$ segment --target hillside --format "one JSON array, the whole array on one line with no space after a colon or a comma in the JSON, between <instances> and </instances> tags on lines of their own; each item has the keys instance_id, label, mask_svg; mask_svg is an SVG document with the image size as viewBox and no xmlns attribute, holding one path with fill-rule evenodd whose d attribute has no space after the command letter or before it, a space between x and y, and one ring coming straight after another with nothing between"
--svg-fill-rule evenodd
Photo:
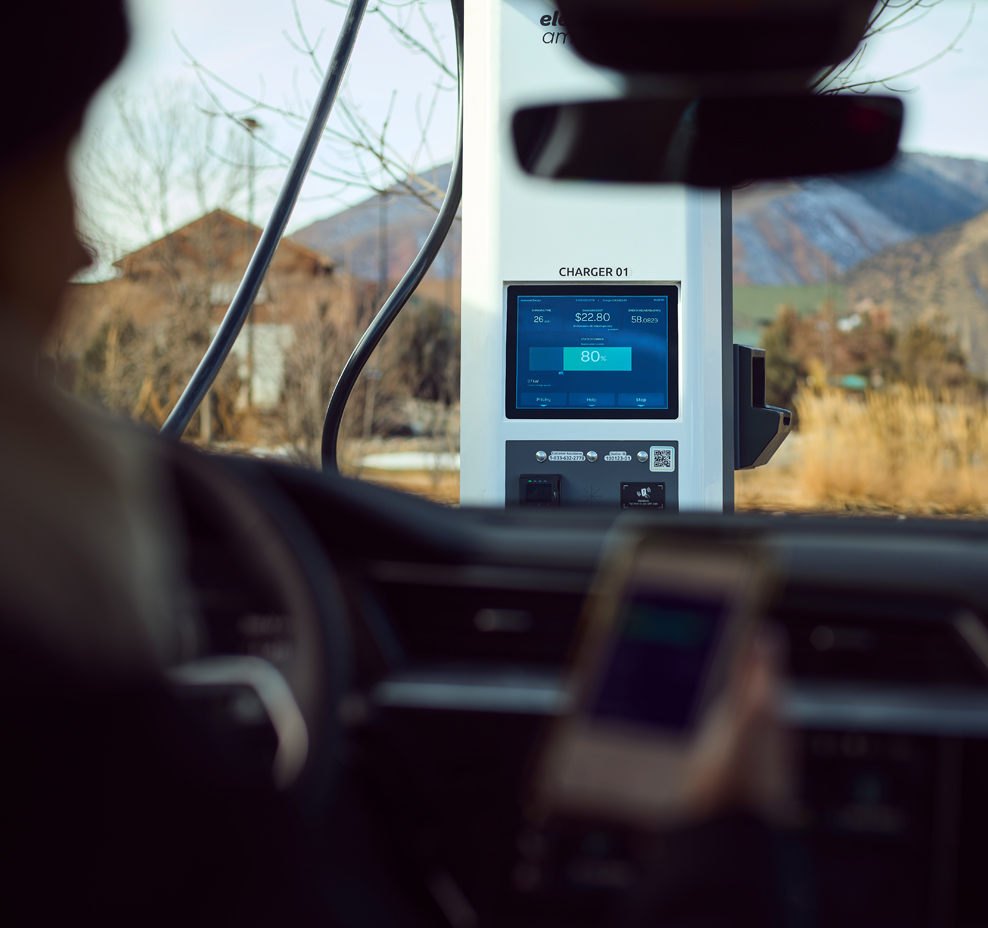
<instances>
[{"instance_id":1,"label":"hillside","mask_svg":"<svg viewBox=\"0 0 988 928\"><path fill-rule=\"evenodd\" d=\"M968 220L988 208L988 162L905 152L892 167L882 171L836 178L816 178L798 182L757 184L734 192L734 283L739 286L784 286L831 283L860 262L891 247ZM361 203L297 231L292 238L327 255L358 277L379 281L382 251L385 255L388 281L396 281L410 265L435 219L435 212L414 198L390 193L369 197ZM460 225L456 223L429 276L435 279L459 279ZM444 164L427 171L427 181L440 189L447 187L450 165Z\"/></svg>"},{"instance_id":2,"label":"hillside","mask_svg":"<svg viewBox=\"0 0 988 928\"><path fill-rule=\"evenodd\" d=\"M988 376L988 214L981 215L988 207L988 162L906 152L889 169L868 174L754 185L734 192L734 265L736 337L742 342L758 343L762 326L774 317L780 302L813 312L826 298L841 312L865 298L890 304L899 325L928 314L942 313L959 335L973 371ZM382 245L386 260L388 282L392 284L406 272L434 221L436 213L412 197L390 194L375 196L296 232L292 238L329 256L357 277L379 281ZM460 275L460 223L456 223L429 275L432 287L455 287ZM429 172L428 182L445 190L450 165L442 165ZM435 296L453 306L453 297L443 289Z\"/></svg>"},{"instance_id":3,"label":"hillside","mask_svg":"<svg viewBox=\"0 0 988 928\"><path fill-rule=\"evenodd\" d=\"M988 208L988 162L925 154L903 153L888 170L844 177L820 178L782 184L758 184L736 191L734 198L734 280L736 285L774 285L813 284L831 281L864 260L888 248L972 218Z\"/></svg>"},{"instance_id":4,"label":"hillside","mask_svg":"<svg viewBox=\"0 0 988 928\"><path fill-rule=\"evenodd\" d=\"M436 218L436 212L415 197L390 193L375 195L335 215L315 222L293 234L293 239L330 257L353 275L369 280L379 280L381 276L381 257L384 253L387 269L387 280L394 282L404 275L417 254ZM460 279L460 224L456 221L428 276L443 279ZM448 183L451 165L446 163L425 172L425 179L436 188L444 191ZM429 200L438 207L442 197L428 196Z\"/></svg>"},{"instance_id":5,"label":"hillside","mask_svg":"<svg viewBox=\"0 0 988 928\"><path fill-rule=\"evenodd\" d=\"M894 319L901 325L915 320L942 315L950 328L958 334L972 371L988 376L988 211L970 220L937 233L897 245L868 260L847 274L842 281L847 305L853 307L858 301L866 298L891 304Z\"/></svg>"}]
</instances>

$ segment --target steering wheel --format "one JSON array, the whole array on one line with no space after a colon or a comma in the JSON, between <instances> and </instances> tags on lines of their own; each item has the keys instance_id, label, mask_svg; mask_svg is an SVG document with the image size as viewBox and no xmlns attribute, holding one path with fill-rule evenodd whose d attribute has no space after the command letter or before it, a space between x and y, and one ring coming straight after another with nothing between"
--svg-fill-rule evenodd
<instances>
[{"instance_id":1,"label":"steering wheel","mask_svg":"<svg viewBox=\"0 0 988 928\"><path fill-rule=\"evenodd\" d=\"M343 748L343 729L338 708L348 689L351 663L349 635L344 601L334 569L307 523L254 461L213 457L173 441L165 445L166 462L175 488L186 539L186 563L199 622L192 660L169 669L168 675L181 697L198 705L212 734L245 765L262 763L278 788L287 792L307 819L319 818L329 802Z\"/></svg>"}]
</instances>

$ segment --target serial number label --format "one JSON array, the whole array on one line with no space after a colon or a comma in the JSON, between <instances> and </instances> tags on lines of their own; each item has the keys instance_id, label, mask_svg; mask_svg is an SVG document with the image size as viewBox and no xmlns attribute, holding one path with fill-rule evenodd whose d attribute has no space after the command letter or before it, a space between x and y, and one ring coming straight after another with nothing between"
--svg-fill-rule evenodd
<instances>
[{"instance_id":1,"label":"serial number label","mask_svg":"<svg viewBox=\"0 0 988 928\"><path fill-rule=\"evenodd\" d=\"M605 462L629 462L633 459L631 455L623 451L612 451L604 457Z\"/></svg>"},{"instance_id":2,"label":"serial number label","mask_svg":"<svg viewBox=\"0 0 988 928\"><path fill-rule=\"evenodd\" d=\"M585 461L585 456L583 452L579 451L552 451L549 456L549 461L556 462L580 462Z\"/></svg>"}]
</instances>

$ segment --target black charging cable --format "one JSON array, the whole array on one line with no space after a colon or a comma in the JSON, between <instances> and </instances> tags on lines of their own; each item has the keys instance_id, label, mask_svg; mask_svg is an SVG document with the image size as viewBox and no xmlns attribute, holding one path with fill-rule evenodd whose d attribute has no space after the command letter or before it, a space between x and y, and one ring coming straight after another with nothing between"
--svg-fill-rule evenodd
<instances>
[{"instance_id":1,"label":"black charging cable","mask_svg":"<svg viewBox=\"0 0 988 928\"><path fill-rule=\"evenodd\" d=\"M228 356L256 298L295 205L334 104L366 10L368 0L351 0L330 64L326 72L317 100L270 217L235 295L206 353L160 431L167 437L180 438L215 380Z\"/></svg>"},{"instance_id":2,"label":"black charging cable","mask_svg":"<svg viewBox=\"0 0 988 928\"><path fill-rule=\"evenodd\" d=\"M340 428L347 403L361 372L384 335L432 265L449 232L460 204L462 192L462 131L464 98L463 89L463 0L451 0L455 28L458 78L457 133L456 148L447 190L437 218L423 246L405 275L365 331L343 369L329 402L325 418L321 448L323 470L338 472L337 450Z\"/></svg>"}]
</instances>

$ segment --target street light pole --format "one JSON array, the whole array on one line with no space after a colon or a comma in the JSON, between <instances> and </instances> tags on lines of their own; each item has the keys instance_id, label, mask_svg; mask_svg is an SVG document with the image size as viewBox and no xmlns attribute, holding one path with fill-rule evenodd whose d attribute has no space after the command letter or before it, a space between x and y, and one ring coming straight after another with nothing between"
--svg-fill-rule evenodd
<instances>
[{"instance_id":1,"label":"street light pole","mask_svg":"<svg viewBox=\"0 0 988 928\"><path fill-rule=\"evenodd\" d=\"M262 127L260 122L251 117L245 117L240 123L248 130L249 136L248 161L248 211L249 235L251 239L248 250L252 250L254 245L253 239L254 215L255 132ZM248 370L247 399L248 408L253 408L254 362L254 339L255 311L252 303L246 324L247 334Z\"/></svg>"}]
</instances>

